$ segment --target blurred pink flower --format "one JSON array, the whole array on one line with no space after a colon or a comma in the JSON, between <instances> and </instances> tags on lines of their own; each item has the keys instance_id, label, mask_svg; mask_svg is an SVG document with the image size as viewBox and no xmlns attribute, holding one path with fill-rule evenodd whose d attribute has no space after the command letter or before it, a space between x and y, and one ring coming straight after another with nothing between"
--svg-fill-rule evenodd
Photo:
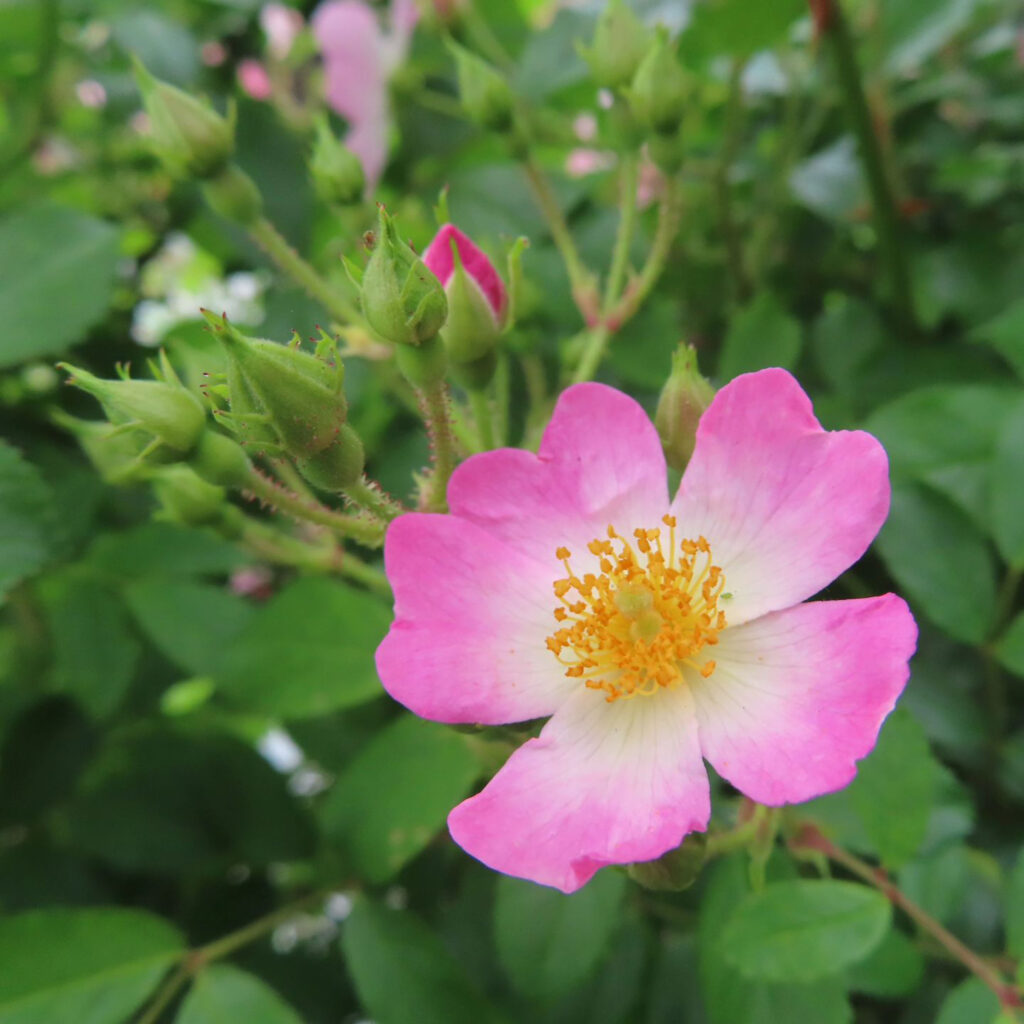
<instances>
[{"instance_id":1,"label":"blurred pink flower","mask_svg":"<svg viewBox=\"0 0 1024 1024\"><path fill-rule=\"evenodd\" d=\"M217 67L223 64L227 57L227 48L219 41L213 39L202 44L200 52L202 63L208 67Z\"/></svg>"},{"instance_id":2,"label":"blurred pink flower","mask_svg":"<svg viewBox=\"0 0 1024 1024\"><path fill-rule=\"evenodd\" d=\"M565 165L566 174L570 177L577 178L588 176L610 168L615 164L614 156L609 153L590 148L577 148L570 151L566 158Z\"/></svg>"},{"instance_id":3,"label":"blurred pink flower","mask_svg":"<svg viewBox=\"0 0 1024 1024\"><path fill-rule=\"evenodd\" d=\"M237 69L237 75L240 86L245 93L253 99L260 101L265 101L269 99L273 91L271 80L267 70L261 62L255 59L247 58L240 62Z\"/></svg>"},{"instance_id":4,"label":"blurred pink flower","mask_svg":"<svg viewBox=\"0 0 1024 1024\"><path fill-rule=\"evenodd\" d=\"M602 384L579 384L560 397L538 453L506 448L473 456L457 469L448 486L449 515L407 513L390 524L384 562L395 596L395 622L376 655L381 681L392 696L424 718L450 723L507 724L551 716L538 736L522 744L484 789L452 810L448 825L457 844L493 869L572 892L603 866L654 860L708 824L711 797L704 759L727 781L755 801L774 806L803 801L848 785L904 687L918 631L905 601L893 594L854 600L807 601L862 556L886 518L890 496L886 451L864 431L823 431L798 381L781 368L740 376L719 391L700 421L693 455L673 501L658 433L636 401Z\"/></svg>"},{"instance_id":5,"label":"blurred pink flower","mask_svg":"<svg viewBox=\"0 0 1024 1024\"><path fill-rule=\"evenodd\" d=\"M280 61L287 57L298 35L304 27L304 20L300 11L279 3L269 3L261 9L259 17L260 25L266 38L268 53L273 60Z\"/></svg>"},{"instance_id":6,"label":"blurred pink flower","mask_svg":"<svg viewBox=\"0 0 1024 1024\"><path fill-rule=\"evenodd\" d=\"M388 82L395 69L405 56L418 16L415 0L392 0L389 10L390 31L384 31L373 9L361 0L329 0L317 8L311 19L311 25L323 56L328 104L348 122L349 130L344 143L361 159L369 193L374 189L387 163L391 122Z\"/></svg>"}]
</instances>

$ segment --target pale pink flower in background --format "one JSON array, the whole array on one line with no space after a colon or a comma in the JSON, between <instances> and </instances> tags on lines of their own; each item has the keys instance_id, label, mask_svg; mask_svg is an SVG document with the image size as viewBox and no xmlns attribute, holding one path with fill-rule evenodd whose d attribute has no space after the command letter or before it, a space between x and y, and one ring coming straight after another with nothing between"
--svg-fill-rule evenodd
<instances>
[{"instance_id":1,"label":"pale pink flower in background","mask_svg":"<svg viewBox=\"0 0 1024 1024\"><path fill-rule=\"evenodd\" d=\"M615 159L613 154L590 148L577 148L570 151L566 157L565 166L566 174L570 177L576 178L585 177L609 169L615 165Z\"/></svg>"},{"instance_id":2,"label":"pale pink flower in background","mask_svg":"<svg viewBox=\"0 0 1024 1024\"><path fill-rule=\"evenodd\" d=\"M287 57L297 37L303 29L305 23L300 11L282 4L272 3L262 7L259 17L260 26L266 38L268 54L273 60L280 61Z\"/></svg>"},{"instance_id":3,"label":"pale pink flower in background","mask_svg":"<svg viewBox=\"0 0 1024 1024\"><path fill-rule=\"evenodd\" d=\"M374 10L361 0L329 0L317 8L312 17L311 25L323 56L328 104L347 121L349 128L345 143L361 161L367 181L367 192L372 192L387 163L391 122L388 82L395 69L405 56L418 15L414 0L392 0L389 10L390 31L383 30Z\"/></svg>"},{"instance_id":4,"label":"pale pink flower in background","mask_svg":"<svg viewBox=\"0 0 1024 1024\"><path fill-rule=\"evenodd\" d=\"M582 112L575 117L573 121L573 129L574 133L579 140L585 142L593 141L597 137L598 129L598 122L596 116L591 112Z\"/></svg>"},{"instance_id":5,"label":"pale pink flower in background","mask_svg":"<svg viewBox=\"0 0 1024 1024\"><path fill-rule=\"evenodd\" d=\"M237 75L239 84L243 91L251 98L258 101L267 101L273 93L273 86L267 69L259 60L248 58L241 61L237 68Z\"/></svg>"},{"instance_id":6,"label":"pale pink flower in background","mask_svg":"<svg viewBox=\"0 0 1024 1024\"><path fill-rule=\"evenodd\" d=\"M458 251L460 260L468 278L478 289L498 328L504 324L508 301L505 285L500 275L485 253L466 235L450 223L442 226L423 254L422 259L427 268L436 276L447 292L455 272L455 263L452 248L453 239Z\"/></svg>"},{"instance_id":7,"label":"pale pink flower in background","mask_svg":"<svg viewBox=\"0 0 1024 1024\"><path fill-rule=\"evenodd\" d=\"M824 432L805 393L787 371L773 369L739 377L720 391L700 421L694 453L674 500L670 500L661 443L647 415L633 399L601 384L580 384L562 394L537 454L509 448L473 456L455 471L448 490L450 515L406 514L392 522L384 559L395 596L395 623L376 654L379 673L388 693L422 717L448 723L506 724L551 716L538 737L524 743L482 791L451 811L450 834L465 850L496 870L572 892L604 865L649 861L676 847L687 833L706 829L711 810L704 758L744 795L769 806L803 801L849 784L905 684L917 630L906 603L896 596L804 603L862 556L886 518L890 494L886 454L866 432Z\"/></svg>"},{"instance_id":8,"label":"pale pink flower in background","mask_svg":"<svg viewBox=\"0 0 1024 1024\"><path fill-rule=\"evenodd\" d=\"M76 96L80 103L87 108L96 109L104 107L107 102L107 93L105 87L98 81L91 79L86 79L77 83L75 88Z\"/></svg>"},{"instance_id":9,"label":"pale pink flower in background","mask_svg":"<svg viewBox=\"0 0 1024 1024\"><path fill-rule=\"evenodd\" d=\"M220 41L210 40L202 44L200 51L201 60L206 67L218 67L224 63L228 55L226 47Z\"/></svg>"}]
</instances>

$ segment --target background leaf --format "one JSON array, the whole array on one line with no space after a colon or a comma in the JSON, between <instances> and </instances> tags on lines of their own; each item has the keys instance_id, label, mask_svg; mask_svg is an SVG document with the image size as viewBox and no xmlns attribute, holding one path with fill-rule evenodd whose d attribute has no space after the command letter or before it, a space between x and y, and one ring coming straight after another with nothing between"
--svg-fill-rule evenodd
<instances>
[{"instance_id":1,"label":"background leaf","mask_svg":"<svg viewBox=\"0 0 1024 1024\"><path fill-rule=\"evenodd\" d=\"M21 579L40 568L46 561L49 549L48 525L52 518L52 498L50 490L36 469L22 458L16 449L0 440L0 602L8 590Z\"/></svg>"},{"instance_id":2,"label":"background leaf","mask_svg":"<svg viewBox=\"0 0 1024 1024\"><path fill-rule=\"evenodd\" d=\"M302 1024L300 1017L273 989L252 975L227 964L214 964L203 969L191 987L176 1018L177 1024L260 1024Z\"/></svg>"}]
</instances>

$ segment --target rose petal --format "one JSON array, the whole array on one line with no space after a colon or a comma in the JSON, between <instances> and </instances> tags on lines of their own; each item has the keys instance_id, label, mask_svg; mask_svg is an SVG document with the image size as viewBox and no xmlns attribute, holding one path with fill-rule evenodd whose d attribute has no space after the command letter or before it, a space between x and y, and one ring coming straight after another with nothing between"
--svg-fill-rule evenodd
<instances>
[{"instance_id":1,"label":"rose petal","mask_svg":"<svg viewBox=\"0 0 1024 1024\"><path fill-rule=\"evenodd\" d=\"M396 518L387 532L385 552L386 571L395 593L395 621L377 653L377 668L384 686L393 697L422 717L445 722L500 724L550 715L576 685L544 644L555 627L550 573L540 565L500 542L469 522L450 516L411 514Z\"/></svg>"},{"instance_id":2,"label":"rose petal","mask_svg":"<svg viewBox=\"0 0 1024 1024\"><path fill-rule=\"evenodd\" d=\"M909 676L908 661L916 646L917 627L904 600L891 594L862 600L812 602L768 615L724 632L711 654L717 667L707 680L693 674L690 683L695 703L702 752L719 774L752 799L770 805L802 801L843 787L855 776L855 762L873 748L882 722L891 711Z\"/></svg>"},{"instance_id":3,"label":"rose petal","mask_svg":"<svg viewBox=\"0 0 1024 1024\"><path fill-rule=\"evenodd\" d=\"M450 240L455 239L461 262L467 274L477 285L498 324L502 321L507 303L507 295L503 281L486 254L475 245L472 240L452 224L444 224L422 255L423 262L446 288L454 270L454 258Z\"/></svg>"},{"instance_id":4,"label":"rose petal","mask_svg":"<svg viewBox=\"0 0 1024 1024\"><path fill-rule=\"evenodd\" d=\"M678 845L689 831L705 829L710 812L709 785L699 751L692 700L686 687L656 695L607 703L601 694L581 687L556 713L539 736L518 749L482 792L457 806L448 817L451 835L466 851L495 870L571 892L585 884L601 866L654 859Z\"/></svg>"},{"instance_id":5,"label":"rose petal","mask_svg":"<svg viewBox=\"0 0 1024 1024\"><path fill-rule=\"evenodd\" d=\"M447 489L451 512L477 523L487 531L531 557L544 560L557 575L560 568L553 554L561 544L569 547L575 558L586 559L586 543L604 535L609 524L627 533L637 526L657 527L668 506L665 460L657 433L643 409L629 397L607 386L585 383L568 388L560 397L537 455L517 449L505 449L474 456L458 467Z\"/></svg>"},{"instance_id":6,"label":"rose petal","mask_svg":"<svg viewBox=\"0 0 1024 1024\"><path fill-rule=\"evenodd\" d=\"M794 378L781 368L741 376L720 390L700 421L694 453L672 507L684 536L704 535L710 543L714 562L724 570L725 591L733 595L721 603L732 626L771 611L790 606L818 592L862 556L884 522L889 504L888 462L884 449L874 437L861 431L824 432L813 414L810 401Z\"/></svg>"}]
</instances>

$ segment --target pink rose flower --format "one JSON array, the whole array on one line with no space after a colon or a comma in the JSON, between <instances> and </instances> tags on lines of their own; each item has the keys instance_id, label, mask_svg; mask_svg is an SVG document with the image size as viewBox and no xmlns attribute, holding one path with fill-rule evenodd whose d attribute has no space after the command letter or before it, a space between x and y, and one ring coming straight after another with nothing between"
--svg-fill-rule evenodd
<instances>
[{"instance_id":1,"label":"pink rose flower","mask_svg":"<svg viewBox=\"0 0 1024 1024\"><path fill-rule=\"evenodd\" d=\"M328 104L349 123L345 144L360 158L371 193L387 164L391 120L388 83L394 70L405 56L418 16L415 0L392 0L389 10L391 26L389 33L383 30L373 9L362 0L328 0L317 8L311 19L311 26L323 56Z\"/></svg>"},{"instance_id":2,"label":"pink rose flower","mask_svg":"<svg viewBox=\"0 0 1024 1024\"><path fill-rule=\"evenodd\" d=\"M469 458L450 479L448 515L408 514L393 521L384 557L395 595L396 620L377 653L378 671L388 692L420 716L448 723L504 724L551 716L538 737L520 747L484 789L452 810L448 825L455 842L491 868L570 892L585 884L601 866L655 859L707 825L710 813L709 784L702 758L746 796L770 806L803 801L849 784L905 684L917 630L906 603L896 596L804 603L862 556L887 516L890 494L886 453L866 432L824 432L798 382L781 368L738 377L718 393L700 421L694 453L675 498L670 501L660 439L646 414L634 400L602 384L578 384L562 394L537 454L511 448Z\"/></svg>"},{"instance_id":3,"label":"pink rose flower","mask_svg":"<svg viewBox=\"0 0 1024 1024\"><path fill-rule=\"evenodd\" d=\"M442 226L423 254L422 259L424 263L438 279L447 292L455 272L455 265L452 244L453 238L457 248L462 265L468 277L477 287L498 328L504 323L508 300L504 283L486 254L475 245L470 238L449 222Z\"/></svg>"},{"instance_id":4,"label":"pink rose flower","mask_svg":"<svg viewBox=\"0 0 1024 1024\"><path fill-rule=\"evenodd\" d=\"M240 62L237 69L237 76L240 87L250 97L258 101L267 101L273 93L273 86L268 72L264 65L258 60L247 58Z\"/></svg>"}]
</instances>

